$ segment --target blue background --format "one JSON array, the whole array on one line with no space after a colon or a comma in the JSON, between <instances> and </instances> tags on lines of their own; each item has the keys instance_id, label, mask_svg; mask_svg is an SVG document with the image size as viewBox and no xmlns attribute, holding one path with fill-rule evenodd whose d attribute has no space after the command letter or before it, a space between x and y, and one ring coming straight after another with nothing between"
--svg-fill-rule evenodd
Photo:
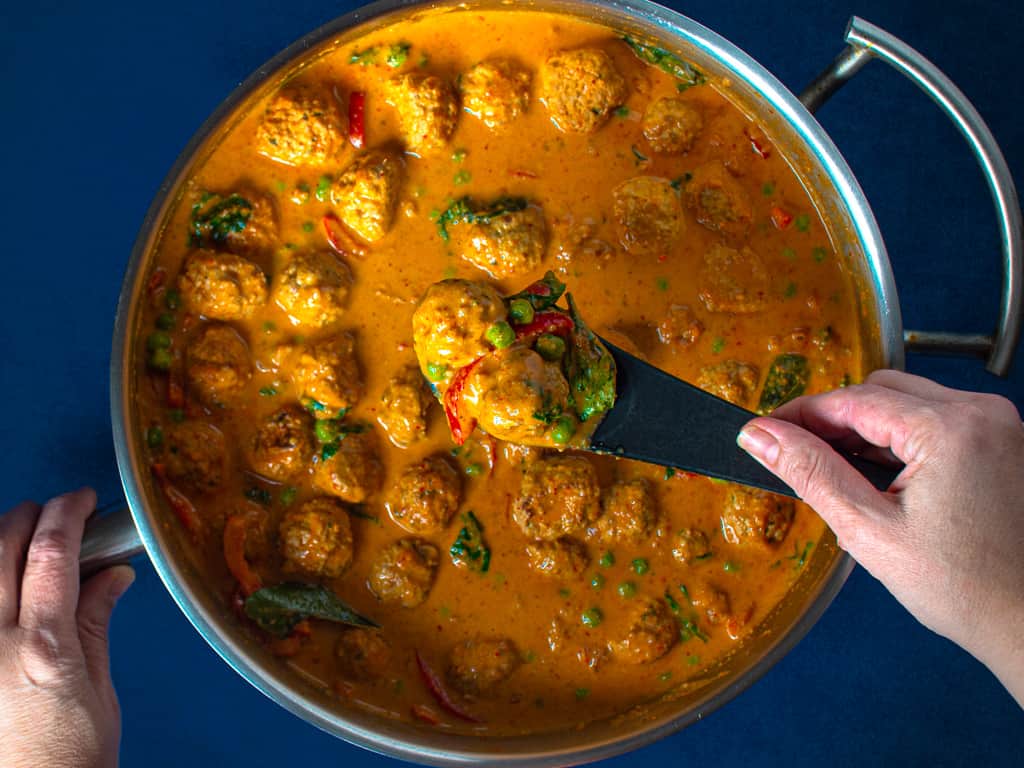
<instances>
[{"instance_id":1,"label":"blue background","mask_svg":"<svg viewBox=\"0 0 1024 768\"><path fill-rule=\"evenodd\" d=\"M120 498L108 415L108 366L113 314L127 257L152 194L194 130L240 80L292 40L349 9L349 2L284 0L69 3L38 1L6 4L0 19L0 79L5 83L0 135L3 151L4 273L0 333L4 353L0 389L10 406L1 425L0 508L86 484L96 487L103 502ZM803 642L751 690L703 722L650 748L607 762L606 766L695 765L1019 764L1024 751L1024 715L989 673L963 652L919 626L870 576L858 568L831 609ZM997 240L988 195L974 161L951 127L927 99L883 64L874 63L818 114L863 184L889 244L907 327L987 332L994 323L998 292ZM224 665L189 626L144 560L137 562L138 580L117 611L113 627L113 671L124 714L123 766L282 766L299 758L306 764L376 766L390 762L329 737L276 707ZM989 122L1019 183L1024 183L1024 118L1019 55L1024 13L1018 0L823 2L819 0L696 0L675 6L740 45L797 91L838 52L846 19L854 11L914 44L955 79ZM989 376L976 361L910 358L908 368L950 385L1004 393L1024 405L1024 359L1005 382Z\"/></svg>"}]
</instances>

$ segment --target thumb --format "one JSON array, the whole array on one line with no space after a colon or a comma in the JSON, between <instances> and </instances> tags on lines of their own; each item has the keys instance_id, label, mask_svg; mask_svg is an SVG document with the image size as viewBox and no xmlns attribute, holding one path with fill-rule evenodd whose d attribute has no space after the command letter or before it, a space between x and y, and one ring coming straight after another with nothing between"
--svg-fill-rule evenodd
<instances>
[{"instance_id":1,"label":"thumb","mask_svg":"<svg viewBox=\"0 0 1024 768\"><path fill-rule=\"evenodd\" d=\"M746 423L737 439L739 446L786 483L823 518L836 535L841 547L857 558L864 541L890 520L897 504L892 498L874 488L871 483L840 456L821 438L793 423L771 418L758 418Z\"/></svg>"},{"instance_id":2,"label":"thumb","mask_svg":"<svg viewBox=\"0 0 1024 768\"><path fill-rule=\"evenodd\" d=\"M89 675L95 685L109 682L108 626L115 604L135 580L135 572L130 566L122 565L106 569L90 578L81 588L77 614L78 632Z\"/></svg>"}]
</instances>

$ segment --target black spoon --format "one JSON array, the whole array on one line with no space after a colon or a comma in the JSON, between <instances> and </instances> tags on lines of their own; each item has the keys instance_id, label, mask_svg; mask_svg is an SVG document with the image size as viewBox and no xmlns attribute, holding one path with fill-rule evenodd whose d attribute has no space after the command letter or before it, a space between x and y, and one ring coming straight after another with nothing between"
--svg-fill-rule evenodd
<instances>
[{"instance_id":1,"label":"black spoon","mask_svg":"<svg viewBox=\"0 0 1024 768\"><path fill-rule=\"evenodd\" d=\"M796 493L756 461L736 444L736 438L742 427L756 414L716 397L645 362L602 339L604 346L611 352L617 367L617 397L615 405L605 416L591 437L587 450L620 456L739 483L794 497ZM845 460L880 490L887 490L902 468L871 463L858 456L836 449Z\"/></svg>"}]
</instances>

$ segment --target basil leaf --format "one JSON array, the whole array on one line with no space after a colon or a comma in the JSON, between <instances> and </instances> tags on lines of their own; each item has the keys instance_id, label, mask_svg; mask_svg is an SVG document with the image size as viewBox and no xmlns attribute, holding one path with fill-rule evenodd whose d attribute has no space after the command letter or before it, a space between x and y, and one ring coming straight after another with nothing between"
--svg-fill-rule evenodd
<instances>
[{"instance_id":1,"label":"basil leaf","mask_svg":"<svg viewBox=\"0 0 1024 768\"><path fill-rule=\"evenodd\" d=\"M286 637L299 622L308 618L315 618L353 626L378 627L376 623L356 613L330 590L322 586L295 582L289 582L257 590L247 598L244 605L245 613L263 629L269 633L279 637Z\"/></svg>"},{"instance_id":2,"label":"basil leaf","mask_svg":"<svg viewBox=\"0 0 1024 768\"><path fill-rule=\"evenodd\" d=\"M506 304L519 298L530 302L536 312L546 310L554 306L565 292L566 285L557 278L553 272L548 270L543 278L533 283L519 293L506 297Z\"/></svg>"},{"instance_id":3,"label":"basil leaf","mask_svg":"<svg viewBox=\"0 0 1024 768\"><path fill-rule=\"evenodd\" d=\"M601 415L613 407L616 396L616 368L612 356L585 324L570 293L566 295L570 315L574 322L574 329L571 335L566 367L570 390L570 399L581 421L586 421L592 417Z\"/></svg>"},{"instance_id":4,"label":"basil leaf","mask_svg":"<svg viewBox=\"0 0 1024 768\"><path fill-rule=\"evenodd\" d=\"M446 210L437 215L435 221L439 235L444 241L448 241L450 237L448 226L466 223L487 223L494 219L506 214L523 210L528 206L528 201L522 197L503 196L486 205L480 206L475 204L469 196L464 196L452 202Z\"/></svg>"},{"instance_id":5,"label":"basil leaf","mask_svg":"<svg viewBox=\"0 0 1024 768\"><path fill-rule=\"evenodd\" d=\"M465 565L469 570L484 573L488 571L490 563L491 553L483 538L483 527L471 510L461 516L465 526L459 531L455 541L450 548L449 553L454 565Z\"/></svg>"},{"instance_id":6,"label":"basil leaf","mask_svg":"<svg viewBox=\"0 0 1024 768\"><path fill-rule=\"evenodd\" d=\"M638 58L647 63L657 67L666 73L680 81L677 87L680 91L693 86L706 84L706 76L695 67L669 51L660 47L636 41L627 35L621 38Z\"/></svg>"},{"instance_id":7,"label":"basil leaf","mask_svg":"<svg viewBox=\"0 0 1024 768\"><path fill-rule=\"evenodd\" d=\"M810 368L806 357L798 354L784 354L776 357L769 368L756 412L762 415L768 414L783 404L803 394L810 378Z\"/></svg>"}]
</instances>

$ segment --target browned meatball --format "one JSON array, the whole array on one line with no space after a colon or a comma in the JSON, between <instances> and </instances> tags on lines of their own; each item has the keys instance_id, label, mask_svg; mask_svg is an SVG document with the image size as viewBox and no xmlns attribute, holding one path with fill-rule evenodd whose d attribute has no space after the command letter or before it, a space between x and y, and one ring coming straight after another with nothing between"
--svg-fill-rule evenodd
<instances>
[{"instance_id":1,"label":"browned meatball","mask_svg":"<svg viewBox=\"0 0 1024 768\"><path fill-rule=\"evenodd\" d=\"M759 256L748 247L738 251L723 245L716 245L705 255L698 281L699 297L709 311L745 314L760 312L768 306L769 277L767 270Z\"/></svg>"},{"instance_id":2,"label":"browned meatball","mask_svg":"<svg viewBox=\"0 0 1024 768\"><path fill-rule=\"evenodd\" d=\"M377 242L389 232L393 223L404 171L401 159L396 155L378 150L371 150L357 158L348 166L331 188L331 200L341 221L367 243Z\"/></svg>"},{"instance_id":3,"label":"browned meatball","mask_svg":"<svg viewBox=\"0 0 1024 768\"><path fill-rule=\"evenodd\" d=\"M362 395L363 387L360 369L355 356L355 339L351 333L344 332L303 349L296 356L292 373L292 378L301 396L323 406L322 412L326 417L352 407Z\"/></svg>"},{"instance_id":4,"label":"browned meatball","mask_svg":"<svg viewBox=\"0 0 1024 768\"><path fill-rule=\"evenodd\" d=\"M497 280L530 273L539 266L544 256L547 237L546 225L543 213L537 205L530 205L520 210L507 212L482 222L478 221L462 229L458 235L461 257Z\"/></svg>"},{"instance_id":5,"label":"browned meatball","mask_svg":"<svg viewBox=\"0 0 1024 768\"><path fill-rule=\"evenodd\" d=\"M321 457L314 467L313 484L323 491L350 503L360 503L365 501L380 489L383 477L383 468L379 458L375 440L370 431L356 434L349 434L341 440L336 453L326 458Z\"/></svg>"},{"instance_id":6,"label":"browned meatball","mask_svg":"<svg viewBox=\"0 0 1024 768\"><path fill-rule=\"evenodd\" d=\"M439 456L432 456L406 467L399 477L386 505L390 516L397 525L412 533L433 533L443 530L459 507L461 493L460 476L447 460Z\"/></svg>"},{"instance_id":7,"label":"browned meatball","mask_svg":"<svg viewBox=\"0 0 1024 768\"><path fill-rule=\"evenodd\" d=\"M513 505L512 517L521 530L531 539L553 540L582 530L598 517L600 496L596 472L591 464L585 459L573 456L556 456L539 461L527 467L524 473L519 494Z\"/></svg>"},{"instance_id":8,"label":"browned meatball","mask_svg":"<svg viewBox=\"0 0 1024 768\"><path fill-rule=\"evenodd\" d=\"M677 348L682 348L694 343L699 339L704 330L704 325L688 305L673 304L669 308L665 316L658 325L657 332L659 340L664 344Z\"/></svg>"},{"instance_id":9,"label":"browned meatball","mask_svg":"<svg viewBox=\"0 0 1024 768\"><path fill-rule=\"evenodd\" d=\"M309 86L289 85L282 88L269 102L259 122L256 133L257 152L269 158L293 166L319 166L339 158L345 146L345 132L336 103L327 90Z\"/></svg>"},{"instance_id":10,"label":"browned meatball","mask_svg":"<svg viewBox=\"0 0 1024 768\"><path fill-rule=\"evenodd\" d=\"M679 531L672 550L673 555L677 561L686 565L706 558L711 555L711 549L708 537L702 530L694 528L685 528Z\"/></svg>"},{"instance_id":11,"label":"browned meatball","mask_svg":"<svg viewBox=\"0 0 1024 768\"><path fill-rule=\"evenodd\" d=\"M562 580L579 577L589 564L590 560L585 546L577 540L568 537L564 537L553 541L539 541L528 544L526 548L527 562L533 570L543 575Z\"/></svg>"},{"instance_id":12,"label":"browned meatball","mask_svg":"<svg viewBox=\"0 0 1024 768\"><path fill-rule=\"evenodd\" d=\"M667 179L650 176L639 176L628 180L617 186L613 192L613 211L621 244L628 252L640 255L664 255L670 251L680 236L683 224L682 208L676 193Z\"/></svg>"},{"instance_id":13,"label":"browned meatball","mask_svg":"<svg viewBox=\"0 0 1024 768\"><path fill-rule=\"evenodd\" d=\"M630 628L624 638L610 644L616 657L628 663L635 664L649 663L665 655L674 645L679 635L678 623L666 604L662 601L643 598L634 605Z\"/></svg>"},{"instance_id":14,"label":"browned meatball","mask_svg":"<svg viewBox=\"0 0 1024 768\"><path fill-rule=\"evenodd\" d=\"M757 390L760 379L760 373L757 367L740 361L727 360L720 363L702 368L696 382L698 387L725 400L744 407L748 406L753 395Z\"/></svg>"},{"instance_id":15,"label":"browned meatball","mask_svg":"<svg viewBox=\"0 0 1024 768\"><path fill-rule=\"evenodd\" d=\"M503 126L511 122L528 109L531 81L531 74L514 62L506 59L490 59L478 63L462 75L459 82L464 110L479 119L491 129Z\"/></svg>"},{"instance_id":16,"label":"browned meatball","mask_svg":"<svg viewBox=\"0 0 1024 768\"><path fill-rule=\"evenodd\" d=\"M580 49L554 54L546 60L541 69L540 98L550 112L552 120L559 129L566 132L589 133L594 132L606 122L612 109L624 102L628 93L625 82L616 69L611 59L604 51L597 49Z\"/></svg>"},{"instance_id":17,"label":"browned meatball","mask_svg":"<svg viewBox=\"0 0 1024 768\"><path fill-rule=\"evenodd\" d=\"M713 625L719 625L728 619L731 611L729 598L727 593L709 584L703 583L690 589L689 594L692 605L703 613L709 623Z\"/></svg>"},{"instance_id":18,"label":"browned meatball","mask_svg":"<svg viewBox=\"0 0 1024 768\"><path fill-rule=\"evenodd\" d=\"M752 218L752 207L750 199L745 189L720 163L712 162L699 167L693 171L692 176L685 188L686 203L700 223L709 229L738 240L743 238L748 232Z\"/></svg>"},{"instance_id":19,"label":"browned meatball","mask_svg":"<svg viewBox=\"0 0 1024 768\"><path fill-rule=\"evenodd\" d=\"M336 323L344 313L353 279L350 268L330 251L294 252L274 276L271 295L274 301L289 317L293 324L315 328L322 328Z\"/></svg>"},{"instance_id":20,"label":"browned meatball","mask_svg":"<svg viewBox=\"0 0 1024 768\"><path fill-rule=\"evenodd\" d=\"M395 77L386 84L386 101L397 110L402 134L407 148L414 153L421 154L436 150L447 144L455 128L458 115L457 97L450 84L436 76L417 73L412 73Z\"/></svg>"},{"instance_id":21,"label":"browned meatball","mask_svg":"<svg viewBox=\"0 0 1024 768\"><path fill-rule=\"evenodd\" d=\"M682 99L674 97L664 97L651 102L648 106L642 119L642 132L654 151L663 154L682 154L688 152L692 147L703 126L703 121L700 111L692 104Z\"/></svg>"},{"instance_id":22,"label":"browned meatball","mask_svg":"<svg viewBox=\"0 0 1024 768\"><path fill-rule=\"evenodd\" d=\"M190 383L203 402L212 405L226 404L244 388L251 378L252 370L248 348L245 342L233 327L226 324L213 323L202 326L188 346L186 369Z\"/></svg>"},{"instance_id":23,"label":"browned meatball","mask_svg":"<svg viewBox=\"0 0 1024 768\"><path fill-rule=\"evenodd\" d=\"M377 419L394 445L404 449L426 437L427 425L426 415L431 399L421 373L415 365L408 365L399 370L389 381L382 395L380 407Z\"/></svg>"},{"instance_id":24,"label":"browned meatball","mask_svg":"<svg viewBox=\"0 0 1024 768\"><path fill-rule=\"evenodd\" d=\"M274 247L278 239L278 227L276 207L272 198L265 194L244 188L237 191L223 194L203 192L191 205L190 238L193 244L219 248L245 256L266 254Z\"/></svg>"},{"instance_id":25,"label":"browned meatball","mask_svg":"<svg viewBox=\"0 0 1024 768\"><path fill-rule=\"evenodd\" d=\"M297 508L289 510L282 519L279 531L281 550L286 570L331 578L339 576L351 563L353 556L353 536L349 517L343 505L335 499L321 497L309 500Z\"/></svg>"},{"instance_id":26,"label":"browned meatball","mask_svg":"<svg viewBox=\"0 0 1024 768\"><path fill-rule=\"evenodd\" d=\"M193 490L205 493L215 491L222 486L226 470L226 459L225 440L223 434L212 425L200 422L187 421L169 428L166 433L163 458L168 478Z\"/></svg>"},{"instance_id":27,"label":"browned meatball","mask_svg":"<svg viewBox=\"0 0 1024 768\"><path fill-rule=\"evenodd\" d=\"M391 646L380 630L367 628L349 628L344 631L338 641L336 648L336 656L338 671L344 677L351 680L368 681L379 679L390 671L392 656Z\"/></svg>"},{"instance_id":28,"label":"browned meatball","mask_svg":"<svg viewBox=\"0 0 1024 768\"><path fill-rule=\"evenodd\" d=\"M642 543L649 540L655 535L659 517L652 492L648 483L641 478L625 482L619 482L612 485L604 494L602 500L602 515L596 525L598 534L602 540L609 542L621 542Z\"/></svg>"},{"instance_id":29,"label":"browned meatball","mask_svg":"<svg viewBox=\"0 0 1024 768\"><path fill-rule=\"evenodd\" d=\"M449 279L430 285L412 316L414 347L421 370L442 392L458 370L491 351L492 347L486 339L486 332L495 322L506 319L505 304L496 289L488 283L456 279Z\"/></svg>"},{"instance_id":30,"label":"browned meatball","mask_svg":"<svg viewBox=\"0 0 1024 768\"><path fill-rule=\"evenodd\" d=\"M473 638L455 646L450 654L446 677L451 686L466 696L476 696L490 693L499 684L505 680L517 669L521 662L520 654L513 642L507 638Z\"/></svg>"},{"instance_id":31,"label":"browned meatball","mask_svg":"<svg viewBox=\"0 0 1024 768\"><path fill-rule=\"evenodd\" d=\"M379 600L390 603L396 603L406 608L413 608L424 602L432 586L439 561L439 553L436 547L424 541L413 538L404 538L385 548L373 563L368 580L368 587Z\"/></svg>"},{"instance_id":32,"label":"browned meatball","mask_svg":"<svg viewBox=\"0 0 1024 768\"><path fill-rule=\"evenodd\" d=\"M464 399L467 413L479 421L481 429L499 440L527 443L548 441L552 425L563 412L568 412L569 385L558 364L545 361L536 351L521 345L515 345L503 350L499 350L484 359L466 379Z\"/></svg>"},{"instance_id":33,"label":"browned meatball","mask_svg":"<svg viewBox=\"0 0 1024 768\"><path fill-rule=\"evenodd\" d=\"M255 311L266 303L268 292L266 275L257 265L240 256L200 249L190 254L185 260L179 282L179 287L186 306L192 311L214 320L236 320L250 318Z\"/></svg>"},{"instance_id":34,"label":"browned meatball","mask_svg":"<svg viewBox=\"0 0 1024 768\"><path fill-rule=\"evenodd\" d=\"M730 488L721 517L721 525L723 536L729 544L758 544L776 546L784 540L790 529L795 513L795 506L792 500L757 489L737 486Z\"/></svg>"},{"instance_id":35,"label":"browned meatball","mask_svg":"<svg viewBox=\"0 0 1024 768\"><path fill-rule=\"evenodd\" d=\"M309 467L313 454L312 417L300 407L292 405L280 409L261 422L246 446L250 465L255 472L273 480L284 481L291 479Z\"/></svg>"}]
</instances>

